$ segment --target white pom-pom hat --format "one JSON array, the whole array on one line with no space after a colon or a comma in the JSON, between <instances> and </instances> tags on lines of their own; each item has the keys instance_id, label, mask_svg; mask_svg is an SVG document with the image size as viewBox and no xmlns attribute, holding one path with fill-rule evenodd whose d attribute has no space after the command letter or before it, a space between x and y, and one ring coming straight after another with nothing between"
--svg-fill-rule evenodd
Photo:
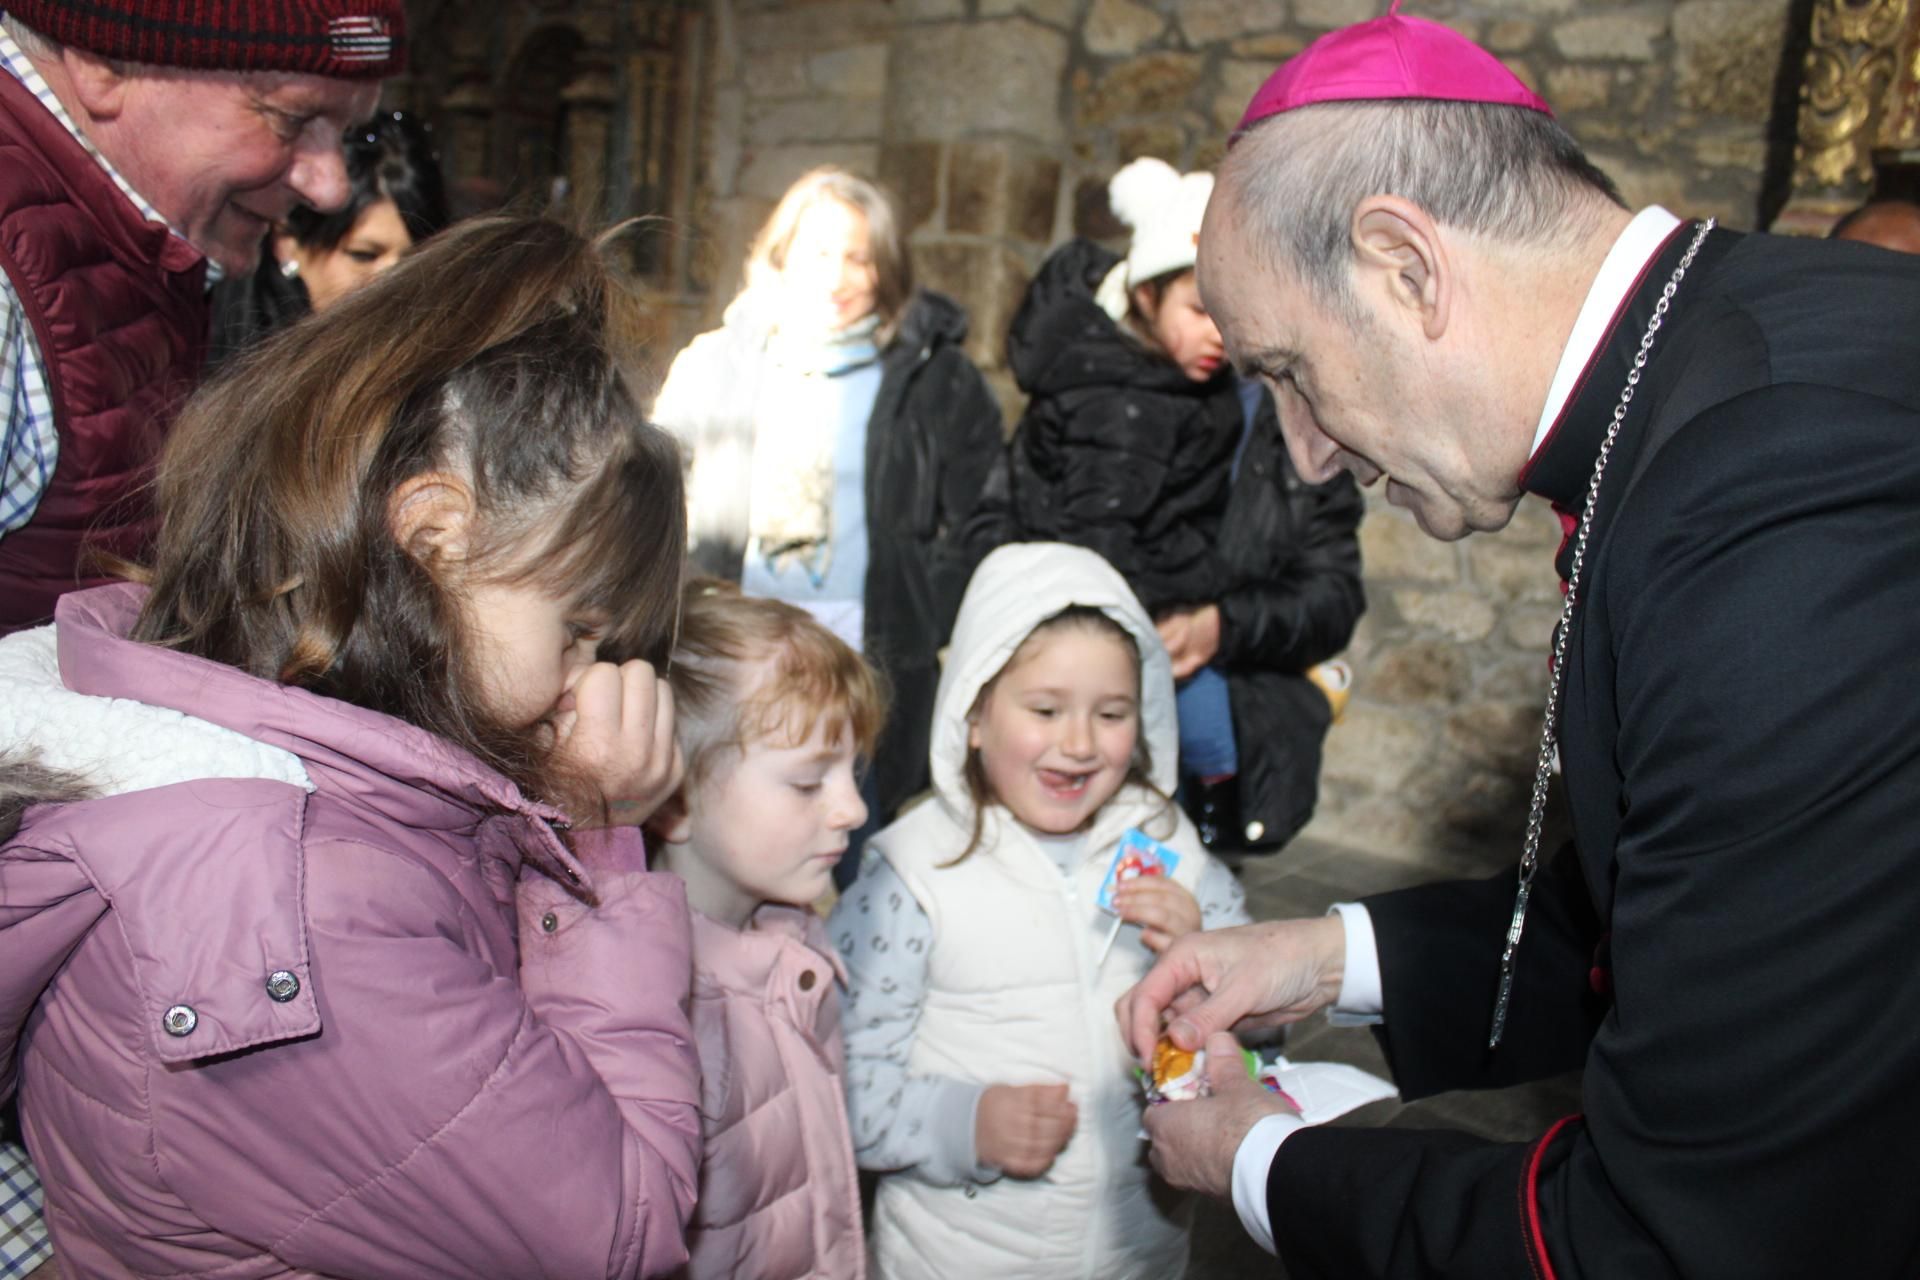
<instances>
[{"instance_id":1,"label":"white pom-pom hat","mask_svg":"<svg viewBox=\"0 0 1920 1280\"><path fill-rule=\"evenodd\" d=\"M1127 255L1100 284L1095 297L1104 310L1118 322L1127 315L1132 287L1166 274L1190 269L1195 265L1200 228L1213 187L1213 174L1203 171L1182 175L1165 161L1144 156L1125 165L1109 183L1109 203L1114 214L1134 232Z\"/></svg>"}]
</instances>

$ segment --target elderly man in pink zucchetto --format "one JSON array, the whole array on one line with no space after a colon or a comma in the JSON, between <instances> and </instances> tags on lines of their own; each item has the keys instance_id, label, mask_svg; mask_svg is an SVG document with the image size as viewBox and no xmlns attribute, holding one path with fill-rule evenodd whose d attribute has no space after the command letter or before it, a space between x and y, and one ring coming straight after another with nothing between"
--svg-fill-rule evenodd
<instances>
[{"instance_id":1,"label":"elderly man in pink zucchetto","mask_svg":"<svg viewBox=\"0 0 1920 1280\"><path fill-rule=\"evenodd\" d=\"M1153 1162L1175 1183L1231 1197L1250 1234L1279 1253L1291 1278L1894 1277L1920 1274L1920 1088L1920 702L1911 689L1920 606L1920 263L1864 246L1736 233L1653 206L1633 213L1536 96L1486 52L1449 29L1397 11L1387 16L1328 34L1278 70L1254 97L1219 174L1199 246L1200 288L1236 365L1274 387L1289 451L1308 483L1347 469L1442 540L1501 529L1528 493L1561 513L1563 610L1550 647L1551 685L1519 871L1338 903L1327 916L1195 934L1175 944L1118 1006L1123 1031L1144 1061L1161 1034L1231 1065L1230 1027L1295 1021L1321 1009L1372 1023L1404 1098L1582 1072L1583 1108L1522 1143L1441 1130L1306 1127L1290 1105L1221 1067L1209 1097L1149 1111ZM1540 848L1541 813L1558 761L1575 840L1557 853Z\"/></svg>"}]
</instances>

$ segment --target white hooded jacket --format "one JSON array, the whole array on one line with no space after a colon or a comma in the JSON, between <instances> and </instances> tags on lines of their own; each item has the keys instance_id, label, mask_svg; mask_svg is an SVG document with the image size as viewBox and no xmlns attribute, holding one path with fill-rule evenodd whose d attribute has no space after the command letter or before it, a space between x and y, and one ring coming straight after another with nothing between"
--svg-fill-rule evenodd
<instances>
[{"instance_id":1,"label":"white hooded jacket","mask_svg":"<svg viewBox=\"0 0 1920 1280\"><path fill-rule=\"evenodd\" d=\"M1154 959L1127 925L1103 962L1098 958L1113 921L1093 900L1125 829L1138 826L1181 853L1174 879L1193 891L1213 864L1178 808L1144 788L1126 787L1102 808L1087 831L1080 863L1066 875L1028 830L997 805L987 811L980 848L956 864L971 835L974 815L963 773L967 755L967 712L1037 624L1076 604L1098 608L1129 631L1141 654L1141 725L1154 785L1169 795L1175 783L1177 741L1170 661L1150 621L1116 571L1093 552L1060 544L1025 544L1000 548L979 567L962 603L937 698L931 752L935 796L877 835L869 846L906 887L931 925L923 996L906 1064L911 1075L990 1085L1067 1081L1080 1114L1077 1131L1046 1174L1034 1180L980 1176L956 1186L907 1170L882 1178L872 1236L876 1274L891 1279L992 1276L997 1280L1179 1276L1187 1258L1186 1215L1179 1197L1151 1176L1140 1137L1140 1096L1112 1010L1116 998L1145 974ZM835 917L834 934L842 941L860 927L868 904L856 898Z\"/></svg>"}]
</instances>

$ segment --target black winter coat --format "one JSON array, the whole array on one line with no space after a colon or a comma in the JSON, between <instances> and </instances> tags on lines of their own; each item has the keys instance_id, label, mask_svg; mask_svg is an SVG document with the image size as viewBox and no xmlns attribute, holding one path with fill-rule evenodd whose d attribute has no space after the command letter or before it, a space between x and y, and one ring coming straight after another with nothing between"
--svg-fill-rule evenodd
<instances>
[{"instance_id":1,"label":"black winter coat","mask_svg":"<svg viewBox=\"0 0 1920 1280\"><path fill-rule=\"evenodd\" d=\"M1302 673L1345 649L1365 606L1357 532L1365 500L1349 474L1317 486L1302 482L1288 459L1271 396L1264 393L1233 483L1215 551L1221 566L1221 639L1216 661L1226 670L1239 759L1240 842L1253 849L1271 849L1285 843L1311 816L1317 795L1322 745L1331 718L1327 698Z\"/></svg>"},{"instance_id":2,"label":"black winter coat","mask_svg":"<svg viewBox=\"0 0 1920 1280\"><path fill-rule=\"evenodd\" d=\"M1244 414L1230 375L1188 397L1209 415L1231 411L1232 436L1212 472L1187 490L1222 489L1222 509L1189 576L1173 576L1161 598L1184 605L1218 604L1222 620L1218 661L1226 670L1240 764L1238 843L1255 850L1275 850L1310 819L1317 797L1322 745L1330 722L1329 702L1303 672L1344 650L1365 607L1357 533L1365 501L1349 475L1315 487L1300 481L1287 455L1271 396L1264 393L1236 475L1232 453L1243 432ZM1021 518L1013 492L1023 466L1023 446L1017 435L983 496L968 536L977 556L1004 542L1051 538L1100 548L1084 527ZM1080 475L1110 475L1113 484L1140 461L1125 455L1108 456L1090 439L1075 444ZM1075 244L1058 252L1049 266L1070 264L1097 283L1103 264L1116 260L1094 246ZM1026 326L1016 319L1015 334L1032 337L1073 310L1064 304L1036 311ZM1102 311L1098 321L1128 353L1113 366L1132 370L1143 353L1119 337ZM1099 403L1100 390L1090 382L1074 391L1076 404ZM1039 349L1009 340L1016 356ZM1099 326L1081 311L1081 323L1089 332ZM1021 432L1035 419L1030 408Z\"/></svg>"},{"instance_id":3,"label":"black winter coat","mask_svg":"<svg viewBox=\"0 0 1920 1280\"><path fill-rule=\"evenodd\" d=\"M1920 700L1913 695L1920 603L1920 260L1870 247L1714 231L1680 284L1622 422L1603 477L1566 652L1559 741L1575 847L1539 870L1518 955L1507 1036L1493 1053L1485 1045L1516 878L1430 885L1366 900L1378 948L1386 1020L1378 1030L1403 1097L1502 1085L1582 1068L1582 1110L1529 1143L1499 1143L1444 1130L1311 1128L1290 1136L1270 1166L1269 1199L1278 1250L1295 1280L1681 1280L1920 1276L1920 1034ZM1642 274L1521 483L1567 509L1578 510L1649 321L1696 229L1683 226Z\"/></svg>"},{"instance_id":4,"label":"black winter coat","mask_svg":"<svg viewBox=\"0 0 1920 1280\"><path fill-rule=\"evenodd\" d=\"M1130 339L1094 300L1094 291L1119 257L1089 241L1075 240L1056 251L1041 267L1012 323L1007 344L1011 370L1031 399L1010 446L1008 498L1019 539L1069 542L1098 552L1120 571L1150 614L1215 599L1223 583L1222 567L1212 551L1226 504L1231 458L1241 434L1242 411L1228 375L1196 385L1174 364Z\"/></svg>"},{"instance_id":5,"label":"black winter coat","mask_svg":"<svg viewBox=\"0 0 1920 1280\"><path fill-rule=\"evenodd\" d=\"M889 821L904 801L929 785L928 756L939 651L945 645L967 581L984 548L969 549L960 534L1002 449L1002 420L997 400L963 349L968 320L956 302L923 290L911 300L894 337L881 353L882 378L867 425L865 492L869 559L865 587L863 652L886 676L893 692L890 713L872 764L879 822ZM724 346L715 361L702 361L698 374L722 389L707 420L666 424L693 450L752 440L751 408L766 338L745 329L721 331ZM704 537L689 550L695 569L738 580L748 534L744 528Z\"/></svg>"}]
</instances>

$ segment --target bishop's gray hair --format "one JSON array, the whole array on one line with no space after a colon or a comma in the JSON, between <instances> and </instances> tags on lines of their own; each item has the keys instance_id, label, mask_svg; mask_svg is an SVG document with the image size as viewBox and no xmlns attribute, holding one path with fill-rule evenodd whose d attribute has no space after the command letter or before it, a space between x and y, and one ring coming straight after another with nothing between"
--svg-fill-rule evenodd
<instances>
[{"instance_id":1,"label":"bishop's gray hair","mask_svg":"<svg viewBox=\"0 0 1920 1280\"><path fill-rule=\"evenodd\" d=\"M1517 245L1546 246L1590 232L1603 203L1626 207L1611 179L1591 163L1571 136L1548 115L1534 110L1488 104L1403 100L1319 104L1276 115L1258 123L1234 145L1220 171L1222 184L1237 194L1237 220L1271 265L1292 275L1324 306L1352 322L1359 318L1352 290L1352 217L1357 204L1371 195L1395 195L1414 203L1445 225Z\"/></svg>"}]
</instances>

